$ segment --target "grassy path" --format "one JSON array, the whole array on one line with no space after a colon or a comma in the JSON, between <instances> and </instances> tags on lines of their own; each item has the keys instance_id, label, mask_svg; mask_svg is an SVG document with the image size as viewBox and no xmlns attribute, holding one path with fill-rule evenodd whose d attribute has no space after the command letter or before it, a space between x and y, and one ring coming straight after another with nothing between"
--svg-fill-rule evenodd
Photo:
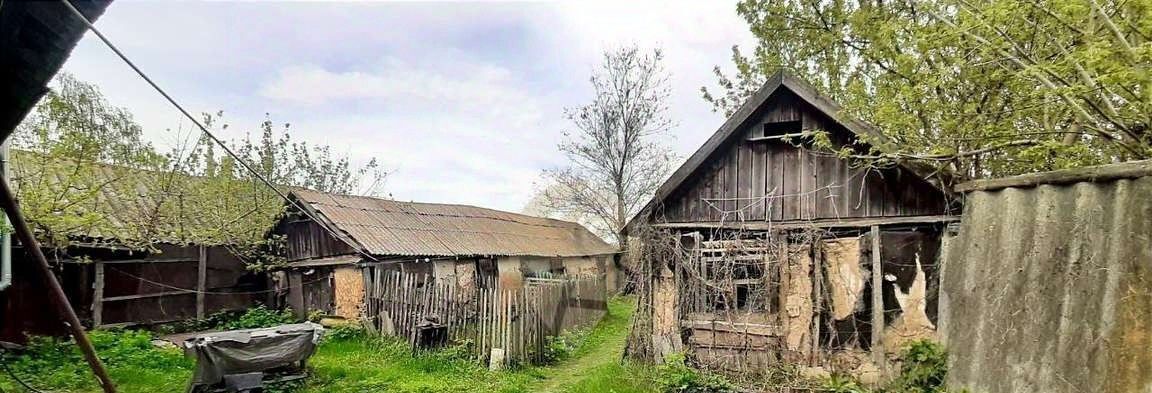
<instances>
[{"instance_id":1,"label":"grassy path","mask_svg":"<svg viewBox=\"0 0 1152 393\"><path fill-rule=\"evenodd\" d=\"M620 363L629 328L629 324L634 307L630 300L626 301L617 300L611 303L609 313L598 325L572 357L554 366L542 368L542 380L529 387L529 391L552 393L576 391L612 391L607 388L623 388L621 387L602 386L606 383L622 382L615 379L625 376L624 370Z\"/></svg>"}]
</instances>

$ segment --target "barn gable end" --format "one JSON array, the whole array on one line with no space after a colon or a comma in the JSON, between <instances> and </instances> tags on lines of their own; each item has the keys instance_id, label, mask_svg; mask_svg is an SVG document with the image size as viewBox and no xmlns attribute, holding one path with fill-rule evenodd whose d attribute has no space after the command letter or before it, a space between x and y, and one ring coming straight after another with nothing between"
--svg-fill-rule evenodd
<instances>
[{"instance_id":1,"label":"barn gable end","mask_svg":"<svg viewBox=\"0 0 1152 393\"><path fill-rule=\"evenodd\" d=\"M824 222L833 223L864 219L947 215L949 211L944 193L910 169L900 166L882 169L869 168L859 159L839 157L832 153L815 149L801 137L785 138L781 136L819 130L827 131L834 144L861 147L864 134L871 143L886 143L885 139L865 124L841 116L838 106L815 93L808 84L782 71L775 76L725 123L711 138L672 175L638 217L645 217L649 223L689 226L696 224L719 225L753 222Z\"/></svg>"}]
</instances>

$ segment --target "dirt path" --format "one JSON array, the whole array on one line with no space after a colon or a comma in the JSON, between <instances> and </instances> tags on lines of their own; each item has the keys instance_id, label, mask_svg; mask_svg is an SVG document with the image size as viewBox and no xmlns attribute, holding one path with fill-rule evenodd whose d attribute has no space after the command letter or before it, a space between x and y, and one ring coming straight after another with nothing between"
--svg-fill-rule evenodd
<instances>
[{"instance_id":1,"label":"dirt path","mask_svg":"<svg viewBox=\"0 0 1152 393\"><path fill-rule=\"evenodd\" d=\"M595 329L582 346L575 352L573 357L553 366L543 369L544 378L528 390L534 392L559 393L565 391L569 387L577 385L583 380L590 378L593 374L607 366L620 362L624 346L627 338L632 311L631 303L621 307L614 307Z\"/></svg>"}]
</instances>

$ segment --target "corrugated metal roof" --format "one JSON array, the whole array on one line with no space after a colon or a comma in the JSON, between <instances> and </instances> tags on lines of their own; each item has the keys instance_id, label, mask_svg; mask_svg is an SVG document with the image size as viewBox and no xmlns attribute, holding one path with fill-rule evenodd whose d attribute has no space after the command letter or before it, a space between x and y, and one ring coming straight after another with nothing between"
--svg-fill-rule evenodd
<instances>
[{"instance_id":1,"label":"corrugated metal roof","mask_svg":"<svg viewBox=\"0 0 1152 393\"><path fill-rule=\"evenodd\" d=\"M333 194L307 190L293 190L292 195L309 206L365 248L368 253L381 256L465 256L488 255L569 256L613 254L617 250L580 225L572 222L530 216L484 208L462 205L404 202L368 197Z\"/></svg>"}]
</instances>

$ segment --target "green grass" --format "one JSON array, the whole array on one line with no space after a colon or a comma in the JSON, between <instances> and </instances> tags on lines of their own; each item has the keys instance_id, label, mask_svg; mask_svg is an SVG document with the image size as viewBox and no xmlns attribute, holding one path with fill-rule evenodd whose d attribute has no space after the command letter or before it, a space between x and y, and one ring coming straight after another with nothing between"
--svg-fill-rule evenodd
<instances>
[{"instance_id":1,"label":"green grass","mask_svg":"<svg viewBox=\"0 0 1152 393\"><path fill-rule=\"evenodd\" d=\"M618 298L610 301L608 314L564 360L550 366L524 367L509 371L493 372L473 361L456 356L450 350L412 356L407 347L392 340L357 337L327 340L309 362L314 374L302 385L283 390L297 392L520 392L572 392L653 393L657 391L654 371L648 367L621 363L621 353L628 331L633 305L632 298ZM181 392L191 374L193 364L174 348L165 349L152 347L148 333L95 331L91 334L120 391L127 393ZM70 343L38 338L28 355L7 357L3 360L23 379L39 389L57 392L94 392L99 391L79 354ZM0 374L0 385L6 393L22 391L7 374Z\"/></svg>"}]
</instances>

